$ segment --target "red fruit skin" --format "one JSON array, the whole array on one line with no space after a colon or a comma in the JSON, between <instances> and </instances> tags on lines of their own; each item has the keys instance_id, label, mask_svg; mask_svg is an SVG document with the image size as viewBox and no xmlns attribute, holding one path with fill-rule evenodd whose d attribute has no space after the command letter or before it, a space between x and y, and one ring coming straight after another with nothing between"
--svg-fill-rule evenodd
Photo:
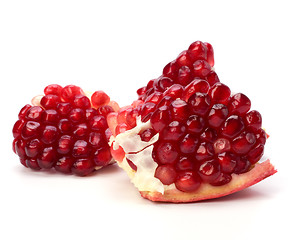
<instances>
[{"instance_id":1,"label":"red fruit skin","mask_svg":"<svg viewBox=\"0 0 299 240\"><path fill-rule=\"evenodd\" d=\"M270 162L270 160L265 160L267 161L261 163L257 163L252 170L246 173L237 175L235 174L232 175L232 180L228 184L221 186L213 186L206 184L202 184L200 188L196 191L188 193L180 191L176 189L172 190L166 190L163 195L159 192L140 191L141 196L152 201L161 202L186 203L184 202L195 202L210 199L222 197L239 191L251 186L276 173L277 171L274 166Z\"/></svg>"}]
</instances>

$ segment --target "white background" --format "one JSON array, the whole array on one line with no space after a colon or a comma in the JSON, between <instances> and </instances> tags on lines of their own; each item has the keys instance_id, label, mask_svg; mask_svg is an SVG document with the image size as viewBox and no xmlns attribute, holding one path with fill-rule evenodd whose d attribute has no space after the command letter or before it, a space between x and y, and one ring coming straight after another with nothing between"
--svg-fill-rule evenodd
<instances>
[{"instance_id":1,"label":"white background","mask_svg":"<svg viewBox=\"0 0 299 240\"><path fill-rule=\"evenodd\" d=\"M204 239L279 239L283 238L298 239L298 175L298 79L298 25L299 21L297 1L187 1L129 1L12 1L0 1L0 42L1 120L0 225L0 239ZM20 108L31 100L33 96L42 93L44 87L49 83L76 84L87 90L103 89L122 106L130 103L136 99L136 90L151 79L159 76L164 66L195 40L209 41L215 49L216 70L221 81L229 85L234 92L242 92L251 98L253 107L263 114L263 125L271 136L266 145L266 153L278 170L277 174L254 186L233 195L215 200L188 204L158 204L142 199L125 174L115 164L88 177L67 176L51 172L35 172L21 166L16 155L12 151L12 128Z\"/></svg>"}]
</instances>

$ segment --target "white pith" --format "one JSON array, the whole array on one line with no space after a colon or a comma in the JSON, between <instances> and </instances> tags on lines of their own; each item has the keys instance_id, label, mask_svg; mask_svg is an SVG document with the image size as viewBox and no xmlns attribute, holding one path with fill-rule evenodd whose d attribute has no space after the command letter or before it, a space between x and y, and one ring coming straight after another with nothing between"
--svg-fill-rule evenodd
<instances>
[{"instance_id":1,"label":"white pith","mask_svg":"<svg viewBox=\"0 0 299 240\"><path fill-rule=\"evenodd\" d=\"M152 158L153 144L158 141L159 137L158 133L152 137L149 142L142 141L140 137L139 133L146 129L151 128L151 123L148 121L144 123L138 117L136 127L127 131L123 133L118 134L115 138L110 139L110 143L114 142L113 146L114 150L118 149L118 145L122 147L125 153L124 159L120 163L118 160L118 165L126 171L135 187L137 187L139 191L159 192L163 194L165 190L170 189L175 189L175 185L173 184L167 186L162 183L159 179L155 177L155 171L158 165ZM137 167L137 171L135 171L131 168L126 159L128 159L134 163Z\"/></svg>"}]
</instances>

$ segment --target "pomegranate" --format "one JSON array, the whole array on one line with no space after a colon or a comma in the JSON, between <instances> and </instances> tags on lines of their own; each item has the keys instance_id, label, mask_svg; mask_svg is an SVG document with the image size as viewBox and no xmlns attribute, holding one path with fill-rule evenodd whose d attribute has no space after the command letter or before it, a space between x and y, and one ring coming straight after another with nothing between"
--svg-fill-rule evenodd
<instances>
[{"instance_id":1,"label":"pomegranate","mask_svg":"<svg viewBox=\"0 0 299 240\"><path fill-rule=\"evenodd\" d=\"M13 128L13 150L18 155L21 162L24 166L35 170L55 168L58 171L64 173L73 173L77 175L84 176L113 162L111 156L110 149L108 143L111 133L108 127L106 117L110 112L114 112L118 110L115 102L111 102L107 94L101 91L97 91L89 99L80 87L73 85L62 87L56 84L48 85L44 90L44 95L35 97L32 101L33 106L28 104L23 107Z\"/></svg>"},{"instance_id":2,"label":"pomegranate","mask_svg":"<svg viewBox=\"0 0 299 240\"><path fill-rule=\"evenodd\" d=\"M228 86L221 82L213 69L214 64L213 49L210 44L198 41L193 43L173 61L166 65L161 76L148 82L147 86L137 90L138 98L131 106L124 107L117 113L110 113L107 117L108 124L114 136L110 139L111 147L111 153L120 166L126 171L142 196L153 201L188 202L219 197L235 192L250 186L277 172L268 160L260 163L263 154L267 136L262 128L262 118L259 112L251 109L251 100L242 93L233 94Z\"/></svg>"}]
</instances>

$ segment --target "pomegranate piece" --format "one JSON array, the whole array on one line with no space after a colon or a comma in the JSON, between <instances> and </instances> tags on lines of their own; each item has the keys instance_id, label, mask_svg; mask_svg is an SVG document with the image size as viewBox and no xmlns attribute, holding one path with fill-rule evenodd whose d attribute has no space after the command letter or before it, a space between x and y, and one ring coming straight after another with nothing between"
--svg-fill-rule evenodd
<instances>
[{"instance_id":1,"label":"pomegranate piece","mask_svg":"<svg viewBox=\"0 0 299 240\"><path fill-rule=\"evenodd\" d=\"M115 113L108 115L108 124L115 137L111 147L111 154L115 156L119 166L127 171L132 181L139 190L142 196L154 201L183 202L190 202L223 196L241 190L258 182L274 174L276 171L269 161L259 163L263 155L267 136L262 128L262 118L260 112L251 109L251 100L243 93L232 94L230 88L220 81L213 68L214 64L213 49L210 44L198 41L193 43L174 60L167 64L164 68L161 76L148 82L146 86L137 90L139 103L123 108L123 112ZM128 125L130 123L130 130L118 131L120 124ZM128 118L121 117L132 112L136 113L132 117Z\"/></svg>"},{"instance_id":2,"label":"pomegranate piece","mask_svg":"<svg viewBox=\"0 0 299 240\"><path fill-rule=\"evenodd\" d=\"M100 91L95 92L91 100L86 96L80 87L73 85L62 87L56 84L51 84L44 89L45 95L39 100L36 98L32 101L40 106L32 106L28 104L23 107L18 115L19 119L15 124L13 128L13 148L15 152L19 157L21 162L24 166L35 170L55 168L58 171L64 173L73 173L80 176L84 176L89 174L95 170L112 163L112 159L107 137L106 135L109 131L106 118L109 113L114 112L112 107L108 106L110 99L104 92Z\"/></svg>"}]
</instances>

